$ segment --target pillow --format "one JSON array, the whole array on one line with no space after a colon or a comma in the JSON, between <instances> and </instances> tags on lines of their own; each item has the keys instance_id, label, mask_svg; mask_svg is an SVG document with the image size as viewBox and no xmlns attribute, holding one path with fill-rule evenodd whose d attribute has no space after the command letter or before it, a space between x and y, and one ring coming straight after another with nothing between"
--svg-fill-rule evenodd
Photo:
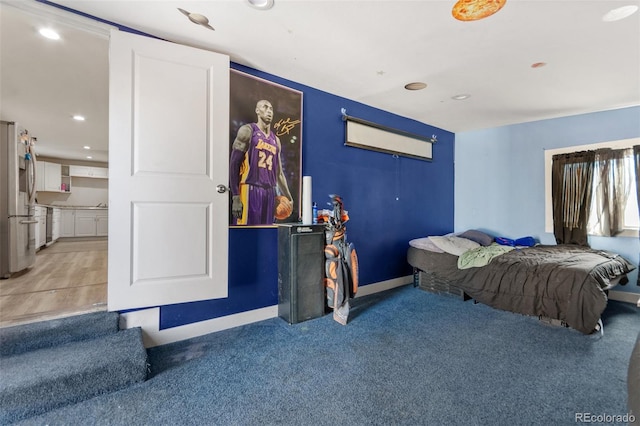
<instances>
[{"instance_id":1,"label":"pillow","mask_svg":"<svg viewBox=\"0 0 640 426\"><path fill-rule=\"evenodd\" d=\"M534 238L530 236L525 236L527 237L522 237L515 240L515 245L517 246L532 247L536 245L536 242Z\"/></svg>"},{"instance_id":2,"label":"pillow","mask_svg":"<svg viewBox=\"0 0 640 426\"><path fill-rule=\"evenodd\" d=\"M496 237L495 240L498 244L503 245L517 247L532 247L536 245L536 242L534 238L530 236L522 237L515 240L504 237Z\"/></svg>"},{"instance_id":3,"label":"pillow","mask_svg":"<svg viewBox=\"0 0 640 426\"><path fill-rule=\"evenodd\" d=\"M468 250L476 248L481 246L477 242L464 238L457 236L432 236L428 237L437 247L446 252L454 255L458 256Z\"/></svg>"},{"instance_id":4,"label":"pillow","mask_svg":"<svg viewBox=\"0 0 640 426\"><path fill-rule=\"evenodd\" d=\"M494 237L491 236L481 231L477 230L468 230L458 235L460 237L470 239L468 240L474 241L482 246L487 246L491 245L494 241Z\"/></svg>"},{"instance_id":5,"label":"pillow","mask_svg":"<svg viewBox=\"0 0 640 426\"><path fill-rule=\"evenodd\" d=\"M414 239L409 242L410 246L417 248L440 253L444 253L444 251L437 247L427 236L423 238Z\"/></svg>"}]
</instances>

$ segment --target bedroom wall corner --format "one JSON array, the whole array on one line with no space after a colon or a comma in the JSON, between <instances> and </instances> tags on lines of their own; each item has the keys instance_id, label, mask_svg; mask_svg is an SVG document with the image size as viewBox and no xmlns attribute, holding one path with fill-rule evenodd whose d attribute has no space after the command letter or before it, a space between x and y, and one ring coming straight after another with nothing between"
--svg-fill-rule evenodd
<instances>
[{"instance_id":1,"label":"bedroom wall corner","mask_svg":"<svg viewBox=\"0 0 640 426\"><path fill-rule=\"evenodd\" d=\"M640 137L640 106L612 110L511 125L502 127L457 133L455 140L455 196L454 227L455 231L477 228L498 236L517 238L530 235L544 244L556 244L553 235L545 231L545 205L544 150ZM640 245L638 238L620 237L616 238L592 237L590 241L593 248L613 251L623 256L637 266L639 261ZM640 286L636 285L638 273L638 268L629 274L630 283L616 288L619 292L640 293Z\"/></svg>"}]
</instances>

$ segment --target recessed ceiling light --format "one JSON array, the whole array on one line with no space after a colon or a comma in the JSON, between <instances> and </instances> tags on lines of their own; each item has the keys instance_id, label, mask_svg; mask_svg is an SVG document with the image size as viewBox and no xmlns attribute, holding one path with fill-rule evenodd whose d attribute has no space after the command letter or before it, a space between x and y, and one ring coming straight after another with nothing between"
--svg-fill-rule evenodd
<instances>
[{"instance_id":1,"label":"recessed ceiling light","mask_svg":"<svg viewBox=\"0 0 640 426\"><path fill-rule=\"evenodd\" d=\"M411 82L413 83L409 83L404 86L405 89L414 91L417 90L421 90L427 87L427 84L422 82Z\"/></svg>"},{"instance_id":2,"label":"recessed ceiling light","mask_svg":"<svg viewBox=\"0 0 640 426\"><path fill-rule=\"evenodd\" d=\"M89 146L83 146L84 149L87 150L91 149L91 147Z\"/></svg>"},{"instance_id":3,"label":"recessed ceiling light","mask_svg":"<svg viewBox=\"0 0 640 426\"><path fill-rule=\"evenodd\" d=\"M603 21L608 22L612 22L620 20L628 17L635 13L640 8L636 5L630 5L624 6L619 8L613 9L606 13L602 18Z\"/></svg>"},{"instance_id":4,"label":"recessed ceiling light","mask_svg":"<svg viewBox=\"0 0 640 426\"><path fill-rule=\"evenodd\" d=\"M81 115L74 115L73 118L74 120L79 121L85 121L85 117Z\"/></svg>"},{"instance_id":5,"label":"recessed ceiling light","mask_svg":"<svg viewBox=\"0 0 640 426\"><path fill-rule=\"evenodd\" d=\"M274 0L247 0L248 4L256 9L265 10L271 9L274 5Z\"/></svg>"},{"instance_id":6,"label":"recessed ceiling light","mask_svg":"<svg viewBox=\"0 0 640 426\"><path fill-rule=\"evenodd\" d=\"M461 94L453 96L452 95L451 99L456 100L464 100L468 99L471 95L467 94Z\"/></svg>"},{"instance_id":7,"label":"recessed ceiling light","mask_svg":"<svg viewBox=\"0 0 640 426\"><path fill-rule=\"evenodd\" d=\"M92 156L86 156L87 159L92 159Z\"/></svg>"},{"instance_id":8,"label":"recessed ceiling light","mask_svg":"<svg viewBox=\"0 0 640 426\"><path fill-rule=\"evenodd\" d=\"M54 30L50 28L43 28L39 30L40 35L47 38L52 40L56 40L60 39L60 35Z\"/></svg>"}]
</instances>

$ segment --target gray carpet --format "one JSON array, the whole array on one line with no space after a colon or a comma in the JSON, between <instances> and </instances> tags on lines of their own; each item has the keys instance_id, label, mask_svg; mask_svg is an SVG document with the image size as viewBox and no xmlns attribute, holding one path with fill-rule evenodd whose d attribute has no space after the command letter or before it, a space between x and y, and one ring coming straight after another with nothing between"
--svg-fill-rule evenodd
<instances>
[{"instance_id":1,"label":"gray carpet","mask_svg":"<svg viewBox=\"0 0 640 426\"><path fill-rule=\"evenodd\" d=\"M152 376L146 382L27 420L20 424L163 425L395 425L576 424L576 413L619 415L626 414L626 376L629 359L640 325L636 306L611 301L604 315L604 334L585 335L570 329L547 325L536 319L430 293L408 286L353 300L349 324L341 327L329 315L292 326L277 318L148 350Z\"/></svg>"}]
</instances>

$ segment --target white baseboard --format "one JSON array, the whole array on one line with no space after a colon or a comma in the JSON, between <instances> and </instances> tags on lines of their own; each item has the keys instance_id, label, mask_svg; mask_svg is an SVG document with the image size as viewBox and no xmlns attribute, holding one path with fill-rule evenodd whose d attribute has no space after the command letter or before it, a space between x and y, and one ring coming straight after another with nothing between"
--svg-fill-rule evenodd
<instances>
[{"instance_id":1,"label":"white baseboard","mask_svg":"<svg viewBox=\"0 0 640 426\"><path fill-rule=\"evenodd\" d=\"M141 327L143 334L143 342L145 347L148 348L175 342L235 327L276 317L278 307L276 305L263 308L222 317L171 328L159 330L159 318L160 308L147 309L120 314L120 328L126 328Z\"/></svg>"},{"instance_id":2,"label":"white baseboard","mask_svg":"<svg viewBox=\"0 0 640 426\"><path fill-rule=\"evenodd\" d=\"M640 307L640 294L636 293L618 291L610 290L608 294L609 299L619 301L635 304L636 306Z\"/></svg>"},{"instance_id":3,"label":"white baseboard","mask_svg":"<svg viewBox=\"0 0 640 426\"><path fill-rule=\"evenodd\" d=\"M144 347L148 348L171 343L260 321L273 318L278 316L278 305L268 307L185 325L162 330L159 330L159 322L160 308L154 308L124 313L120 314L120 326L123 329L137 327L142 327ZM367 285L359 288L356 297L361 297L408 284L413 280L412 275Z\"/></svg>"},{"instance_id":4,"label":"white baseboard","mask_svg":"<svg viewBox=\"0 0 640 426\"><path fill-rule=\"evenodd\" d=\"M413 277L411 274L410 276L402 277L380 282L371 284L365 286L359 287L355 298L369 295L401 286L406 285L413 282Z\"/></svg>"}]
</instances>

